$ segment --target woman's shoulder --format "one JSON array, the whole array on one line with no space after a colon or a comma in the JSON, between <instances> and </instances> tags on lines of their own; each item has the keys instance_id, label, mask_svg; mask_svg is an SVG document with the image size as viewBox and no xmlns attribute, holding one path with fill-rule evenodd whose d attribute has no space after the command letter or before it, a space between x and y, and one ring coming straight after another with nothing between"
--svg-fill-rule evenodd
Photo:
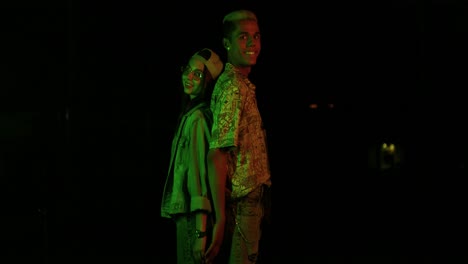
<instances>
[{"instance_id":1,"label":"woman's shoulder","mask_svg":"<svg viewBox=\"0 0 468 264\"><path fill-rule=\"evenodd\" d=\"M211 120L212 118L212 112L209 105L207 103L203 103L195 107L191 112L189 116L190 119L195 120Z\"/></svg>"}]
</instances>

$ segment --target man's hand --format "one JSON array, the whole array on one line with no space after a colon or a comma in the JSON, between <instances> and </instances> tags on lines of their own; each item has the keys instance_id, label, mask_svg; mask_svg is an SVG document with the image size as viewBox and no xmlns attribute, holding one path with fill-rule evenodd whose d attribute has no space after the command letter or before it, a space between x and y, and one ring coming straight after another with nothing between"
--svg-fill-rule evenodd
<instances>
[{"instance_id":1,"label":"man's hand","mask_svg":"<svg viewBox=\"0 0 468 264\"><path fill-rule=\"evenodd\" d=\"M196 238L193 245L193 250L192 255L193 253L193 258L195 259L195 263L199 263L203 264L206 263L205 260L205 251L207 239L206 235L205 237L201 238Z\"/></svg>"}]
</instances>

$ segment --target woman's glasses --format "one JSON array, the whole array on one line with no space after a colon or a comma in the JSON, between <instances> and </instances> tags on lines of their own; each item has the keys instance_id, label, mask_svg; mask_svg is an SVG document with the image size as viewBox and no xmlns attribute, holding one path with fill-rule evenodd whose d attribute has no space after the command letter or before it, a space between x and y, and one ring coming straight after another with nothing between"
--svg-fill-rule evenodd
<instances>
[{"instance_id":1,"label":"woman's glasses","mask_svg":"<svg viewBox=\"0 0 468 264\"><path fill-rule=\"evenodd\" d=\"M190 75L188 74L193 73L193 78L198 81L200 81L204 76L204 74L202 70L196 69L192 70L190 66L184 66L180 68L182 69L181 70L182 74L186 75Z\"/></svg>"}]
</instances>

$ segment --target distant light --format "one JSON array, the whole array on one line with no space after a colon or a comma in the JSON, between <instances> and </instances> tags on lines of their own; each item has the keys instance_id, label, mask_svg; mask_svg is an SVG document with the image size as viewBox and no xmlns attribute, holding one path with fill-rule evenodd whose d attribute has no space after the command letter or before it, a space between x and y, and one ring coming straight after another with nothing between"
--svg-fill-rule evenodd
<instances>
[{"instance_id":1,"label":"distant light","mask_svg":"<svg viewBox=\"0 0 468 264\"><path fill-rule=\"evenodd\" d=\"M310 109L318 109L319 107L320 106L316 103L311 103L309 106ZM332 109L335 108L335 104L333 103L330 103L326 104L326 106L328 109ZM322 107L324 107L323 105Z\"/></svg>"},{"instance_id":2,"label":"distant light","mask_svg":"<svg viewBox=\"0 0 468 264\"><path fill-rule=\"evenodd\" d=\"M387 144L388 143L383 143L382 146L382 151L389 153L395 153L396 148L395 144L391 143Z\"/></svg>"}]
</instances>

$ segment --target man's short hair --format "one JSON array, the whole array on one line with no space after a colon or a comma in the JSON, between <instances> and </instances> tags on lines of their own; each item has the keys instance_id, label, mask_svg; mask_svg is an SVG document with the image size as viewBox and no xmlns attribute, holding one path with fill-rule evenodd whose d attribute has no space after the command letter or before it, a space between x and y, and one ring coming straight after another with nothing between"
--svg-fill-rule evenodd
<instances>
[{"instance_id":1,"label":"man's short hair","mask_svg":"<svg viewBox=\"0 0 468 264\"><path fill-rule=\"evenodd\" d=\"M241 9L243 10L239 10L233 11L229 13L224 17L223 22L223 23L227 22L230 22L242 20L252 20L257 21L257 17L256 17L255 13L249 10Z\"/></svg>"},{"instance_id":2,"label":"man's short hair","mask_svg":"<svg viewBox=\"0 0 468 264\"><path fill-rule=\"evenodd\" d=\"M225 38L229 38L231 33L235 30L237 22L240 21L245 20L249 20L257 22L257 17L254 12L244 9L240 9L242 10L236 10L231 12L224 16L223 23L223 37Z\"/></svg>"}]
</instances>

